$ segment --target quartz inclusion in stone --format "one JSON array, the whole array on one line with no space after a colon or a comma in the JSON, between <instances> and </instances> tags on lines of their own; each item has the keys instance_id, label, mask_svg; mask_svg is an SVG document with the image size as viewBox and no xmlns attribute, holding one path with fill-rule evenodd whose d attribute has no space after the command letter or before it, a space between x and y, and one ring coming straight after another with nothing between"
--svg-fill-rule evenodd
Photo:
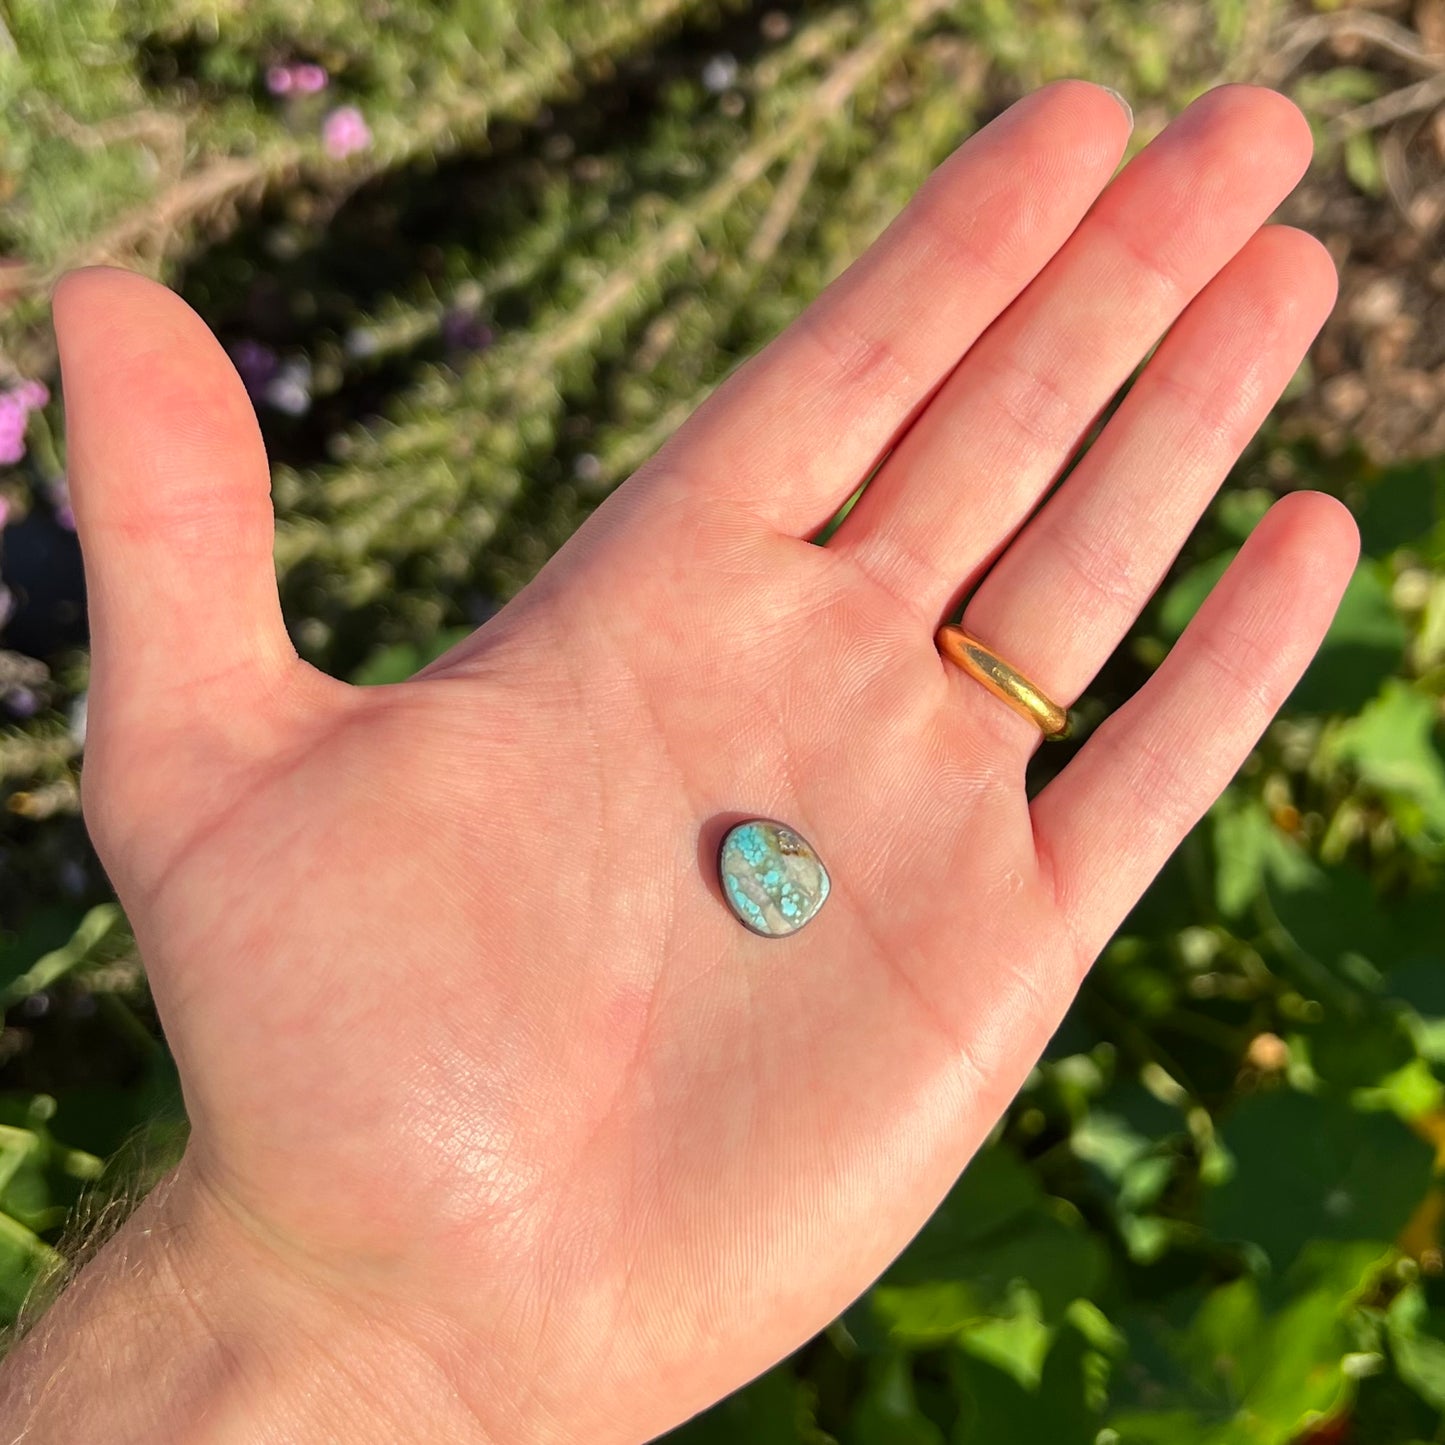
<instances>
[{"instance_id":1,"label":"quartz inclusion in stone","mask_svg":"<svg viewBox=\"0 0 1445 1445\"><path fill-rule=\"evenodd\" d=\"M735 825L724 838L719 852L719 873L724 896L733 912L746 927L763 936L785 936L798 930L816 915L830 892L829 874L811 846L798 833L774 821L755 819Z\"/></svg>"}]
</instances>

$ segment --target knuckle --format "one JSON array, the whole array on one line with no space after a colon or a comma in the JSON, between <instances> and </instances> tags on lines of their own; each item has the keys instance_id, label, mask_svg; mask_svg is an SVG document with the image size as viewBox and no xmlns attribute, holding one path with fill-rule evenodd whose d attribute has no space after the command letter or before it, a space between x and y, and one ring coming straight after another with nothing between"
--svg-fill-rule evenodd
<instances>
[{"instance_id":1,"label":"knuckle","mask_svg":"<svg viewBox=\"0 0 1445 1445\"><path fill-rule=\"evenodd\" d=\"M1081 401L1062 377L1032 366L1010 356L1004 355L996 359L991 386L992 400L1011 427L1029 441L1058 454L1071 451L1078 442L1086 422Z\"/></svg>"}]
</instances>

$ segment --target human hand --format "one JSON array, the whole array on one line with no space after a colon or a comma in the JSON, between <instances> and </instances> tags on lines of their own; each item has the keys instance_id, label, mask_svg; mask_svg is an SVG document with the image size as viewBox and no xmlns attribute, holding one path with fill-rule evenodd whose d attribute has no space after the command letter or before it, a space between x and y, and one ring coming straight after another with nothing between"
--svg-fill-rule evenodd
<instances>
[{"instance_id":1,"label":"human hand","mask_svg":"<svg viewBox=\"0 0 1445 1445\"><path fill-rule=\"evenodd\" d=\"M1354 523L1329 498L1297 493L1271 512L1156 676L1030 805L1023 778L1038 732L937 654L933 632L972 586L964 622L1063 703L1073 701L1125 633L1238 453L1290 376L1334 299L1334 267L1314 240L1263 224L1308 162L1306 124L1281 96L1238 86L1208 94L1108 185L1128 137L1125 115L1099 87L1069 81L1033 94L961 148L871 251L765 352L742 367L498 617L406 684L354 690L296 660L276 602L267 464L244 388L206 327L173 295L135 276L99 269L69 275L57 290L74 505L86 561L94 652L83 804L96 845L132 921L183 1080L193 1139L164 1207L180 1239L175 1287L229 1347L246 1387L210 1407L244 1440L264 1390L296 1338L315 1354L287 1438L641 1441L776 1361L857 1296L925 1220L1023 1081L1109 934L1235 770L1316 649L1356 558ZM723 906L713 862L725 826L746 815L782 819L818 847L833 889L817 919L785 941L749 934ZM1025 526L1101 410L1170 325L1174 327L1081 465ZM808 542L886 453L886 463L825 548Z\"/></svg>"}]
</instances>

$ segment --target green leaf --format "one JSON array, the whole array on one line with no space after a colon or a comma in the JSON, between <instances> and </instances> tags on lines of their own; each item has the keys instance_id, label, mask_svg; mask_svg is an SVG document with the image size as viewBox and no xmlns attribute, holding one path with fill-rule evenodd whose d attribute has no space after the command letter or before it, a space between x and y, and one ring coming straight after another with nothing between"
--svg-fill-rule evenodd
<instances>
[{"instance_id":1,"label":"green leaf","mask_svg":"<svg viewBox=\"0 0 1445 1445\"><path fill-rule=\"evenodd\" d=\"M961 1248L972 1245L1035 1213L1046 1197L1035 1173L1025 1166L1013 1149L1001 1143L982 1148L913 1242L905 1257L887 1276L889 1281L908 1282L921 1277L933 1278L935 1268L946 1270Z\"/></svg>"},{"instance_id":2,"label":"green leaf","mask_svg":"<svg viewBox=\"0 0 1445 1445\"><path fill-rule=\"evenodd\" d=\"M1309 1062L1321 1080L1337 1089L1350 1090L1377 1085L1416 1059L1416 1049L1406 1021L1401 1012L1369 994L1348 993L1324 1006L1324 1018L1302 1029L1298 1037L1307 1045Z\"/></svg>"},{"instance_id":3,"label":"green leaf","mask_svg":"<svg viewBox=\"0 0 1445 1445\"><path fill-rule=\"evenodd\" d=\"M1235 1166L1231 1176L1206 1196L1203 1213L1206 1226L1223 1240L1250 1241L1264 1250L1277 1272L1282 1272L1311 1240L1392 1242L1426 1192L1433 1169L1432 1150L1392 1113L1361 1113L1336 1096L1312 1096L1287 1089L1246 1099L1225 1119L1219 1135Z\"/></svg>"},{"instance_id":4,"label":"green leaf","mask_svg":"<svg viewBox=\"0 0 1445 1445\"><path fill-rule=\"evenodd\" d=\"M1158 610L1158 628L1164 639L1172 642L1178 638L1237 554L1239 548L1230 548L1184 572L1163 593Z\"/></svg>"},{"instance_id":5,"label":"green leaf","mask_svg":"<svg viewBox=\"0 0 1445 1445\"><path fill-rule=\"evenodd\" d=\"M12 1319L20 1309L37 1276L60 1263L59 1255L22 1224L4 1212L0 1212L0 1316L7 1320Z\"/></svg>"},{"instance_id":6,"label":"green leaf","mask_svg":"<svg viewBox=\"0 0 1445 1445\"><path fill-rule=\"evenodd\" d=\"M1222 492L1216 502L1215 513L1222 530L1237 542L1243 542L1263 518L1275 501L1275 494L1265 487L1231 488Z\"/></svg>"},{"instance_id":7,"label":"green leaf","mask_svg":"<svg viewBox=\"0 0 1445 1445\"><path fill-rule=\"evenodd\" d=\"M352 675L350 680L354 685L371 686L403 682L472 633L472 629L461 627L441 630L424 646L401 644L381 648L372 654Z\"/></svg>"},{"instance_id":8,"label":"green leaf","mask_svg":"<svg viewBox=\"0 0 1445 1445\"><path fill-rule=\"evenodd\" d=\"M1441 943L1441 956L1416 959L1391 972L1385 985L1389 996L1403 1006L1402 1014L1417 1050L1424 1059L1445 1064L1445 942Z\"/></svg>"},{"instance_id":9,"label":"green leaf","mask_svg":"<svg viewBox=\"0 0 1445 1445\"><path fill-rule=\"evenodd\" d=\"M1027 1286L1016 1280L1012 1289L1009 1312L1005 1315L975 1322L962 1331L958 1340L959 1347L975 1357L984 1360L1009 1373L1022 1385L1033 1389L1039 1383L1043 1366L1054 1332L1043 1320L1039 1297Z\"/></svg>"},{"instance_id":10,"label":"green leaf","mask_svg":"<svg viewBox=\"0 0 1445 1445\"><path fill-rule=\"evenodd\" d=\"M945 1445L944 1433L918 1408L911 1371L907 1359L901 1355L891 1354L870 1363L868 1383L856 1403L846 1438L846 1445Z\"/></svg>"},{"instance_id":11,"label":"green leaf","mask_svg":"<svg viewBox=\"0 0 1445 1445\"><path fill-rule=\"evenodd\" d=\"M1388 587L1373 564L1361 563L1346 588L1336 614L1318 652L1284 706L1285 713L1348 713L1356 711L1375 696L1383 682L1401 668L1409 631L1393 606Z\"/></svg>"},{"instance_id":12,"label":"green leaf","mask_svg":"<svg viewBox=\"0 0 1445 1445\"><path fill-rule=\"evenodd\" d=\"M1437 744L1438 706L1433 700L1401 679L1387 680L1380 695L1366 706L1359 716L1341 725L1328 739L1327 750L1334 758L1351 763L1363 781L1389 797L1415 805L1420 825L1435 837L1445 839L1445 756Z\"/></svg>"},{"instance_id":13,"label":"green leaf","mask_svg":"<svg viewBox=\"0 0 1445 1445\"><path fill-rule=\"evenodd\" d=\"M985 1321L1015 1317L1020 1286L1032 1291L1044 1322L1057 1322L1074 1299L1090 1296L1102 1281L1107 1262L1104 1248L1071 1207L1044 1194L1036 1177L1006 1145L996 1145L981 1151L907 1251L892 1266L848 1325L862 1348L875 1348L883 1341L916 1349L954 1341Z\"/></svg>"},{"instance_id":14,"label":"green leaf","mask_svg":"<svg viewBox=\"0 0 1445 1445\"><path fill-rule=\"evenodd\" d=\"M84 916L84 911L74 907L50 905L32 911L16 933L0 934L0 988L8 987L40 957L64 946L74 935Z\"/></svg>"},{"instance_id":15,"label":"green leaf","mask_svg":"<svg viewBox=\"0 0 1445 1445\"><path fill-rule=\"evenodd\" d=\"M1001 1442L1037 1442L1041 1445L1094 1445L1102 1421L1093 1401L1100 1376L1108 1370L1108 1359L1079 1330L1066 1323L1059 1331L1043 1365L1036 1387L1022 1385L1014 1374L961 1351L951 1359L950 1372L962 1406L952 1445L997 1445Z\"/></svg>"},{"instance_id":16,"label":"green leaf","mask_svg":"<svg viewBox=\"0 0 1445 1445\"><path fill-rule=\"evenodd\" d=\"M1370 483L1355 511L1364 554L1380 559L1407 544L1426 553L1426 560L1438 565L1445 560L1430 542L1445 515L1445 466L1438 459L1392 467Z\"/></svg>"},{"instance_id":17,"label":"green leaf","mask_svg":"<svg viewBox=\"0 0 1445 1445\"><path fill-rule=\"evenodd\" d=\"M973 1309L969 1318L999 1310L1007 1300L1015 1279L1036 1288L1047 1319L1057 1318L1074 1299L1091 1294L1104 1274L1104 1250L1099 1241L1080 1224L1041 1209L1019 1225L958 1246L947 1258L935 1254L927 1265L905 1253L876 1291L882 1309L902 1323L910 1316L908 1289L899 1282L926 1276L926 1288L955 1283L966 1286Z\"/></svg>"},{"instance_id":18,"label":"green leaf","mask_svg":"<svg viewBox=\"0 0 1445 1445\"><path fill-rule=\"evenodd\" d=\"M1344 975L1350 972L1340 961L1352 955L1365 959L1384 972L1415 958L1442 956L1440 893L1421 893L1385 902L1379 899L1370 877L1354 867L1310 868L1284 879L1277 873L1268 879L1267 891L1276 918L1302 953Z\"/></svg>"},{"instance_id":19,"label":"green leaf","mask_svg":"<svg viewBox=\"0 0 1445 1445\"><path fill-rule=\"evenodd\" d=\"M833 1445L832 1438L817 1428L810 1395L786 1367L777 1367L662 1439L674 1445L735 1445L742 1440L760 1445Z\"/></svg>"},{"instance_id":20,"label":"green leaf","mask_svg":"<svg viewBox=\"0 0 1445 1445\"><path fill-rule=\"evenodd\" d=\"M1423 1285L1415 1282L1400 1292L1386 1310L1387 1334L1393 1359L1399 1375L1425 1402L1445 1412L1445 1305L1428 1303Z\"/></svg>"},{"instance_id":21,"label":"green leaf","mask_svg":"<svg viewBox=\"0 0 1445 1445\"><path fill-rule=\"evenodd\" d=\"M1384 174L1377 144L1372 133L1366 130L1354 132L1346 138L1343 148L1344 169L1349 178L1359 190L1372 197L1382 194L1384 187Z\"/></svg>"},{"instance_id":22,"label":"green leaf","mask_svg":"<svg viewBox=\"0 0 1445 1445\"><path fill-rule=\"evenodd\" d=\"M69 941L39 957L23 972L14 977L0 994L0 1008L7 1007L32 994L46 989L87 960L93 949L123 923L123 916L117 904L106 903L93 907L81 917Z\"/></svg>"},{"instance_id":23,"label":"green leaf","mask_svg":"<svg viewBox=\"0 0 1445 1445\"><path fill-rule=\"evenodd\" d=\"M1264 891L1267 879L1274 877L1286 881L1302 881L1310 876L1313 866L1306 855L1276 828L1261 798L1232 787L1218 800L1208 815L1213 829L1216 905L1224 918L1239 919Z\"/></svg>"},{"instance_id":24,"label":"green leaf","mask_svg":"<svg viewBox=\"0 0 1445 1445\"><path fill-rule=\"evenodd\" d=\"M1121 1374L1128 1398L1108 1418L1122 1445L1288 1445L1311 1423L1337 1410L1349 1397L1353 1384L1344 1362L1356 1344L1349 1322L1358 1295L1379 1264L1379 1250L1351 1247L1316 1250L1288 1282L1294 1287L1279 1310L1268 1311L1258 1282L1247 1276L1212 1290L1183 1328L1141 1316L1131 1321L1130 1339L1145 1346L1131 1354L1130 1368Z\"/></svg>"}]
</instances>

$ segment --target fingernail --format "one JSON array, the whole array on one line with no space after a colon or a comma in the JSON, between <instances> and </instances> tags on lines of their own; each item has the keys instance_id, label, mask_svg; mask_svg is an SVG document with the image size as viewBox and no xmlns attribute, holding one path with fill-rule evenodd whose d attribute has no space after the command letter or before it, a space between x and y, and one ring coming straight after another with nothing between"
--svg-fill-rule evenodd
<instances>
[{"instance_id":1,"label":"fingernail","mask_svg":"<svg viewBox=\"0 0 1445 1445\"><path fill-rule=\"evenodd\" d=\"M1126 98L1118 90L1108 86L1103 87L1120 105L1126 116L1132 130L1134 119L1132 108Z\"/></svg>"}]
</instances>

